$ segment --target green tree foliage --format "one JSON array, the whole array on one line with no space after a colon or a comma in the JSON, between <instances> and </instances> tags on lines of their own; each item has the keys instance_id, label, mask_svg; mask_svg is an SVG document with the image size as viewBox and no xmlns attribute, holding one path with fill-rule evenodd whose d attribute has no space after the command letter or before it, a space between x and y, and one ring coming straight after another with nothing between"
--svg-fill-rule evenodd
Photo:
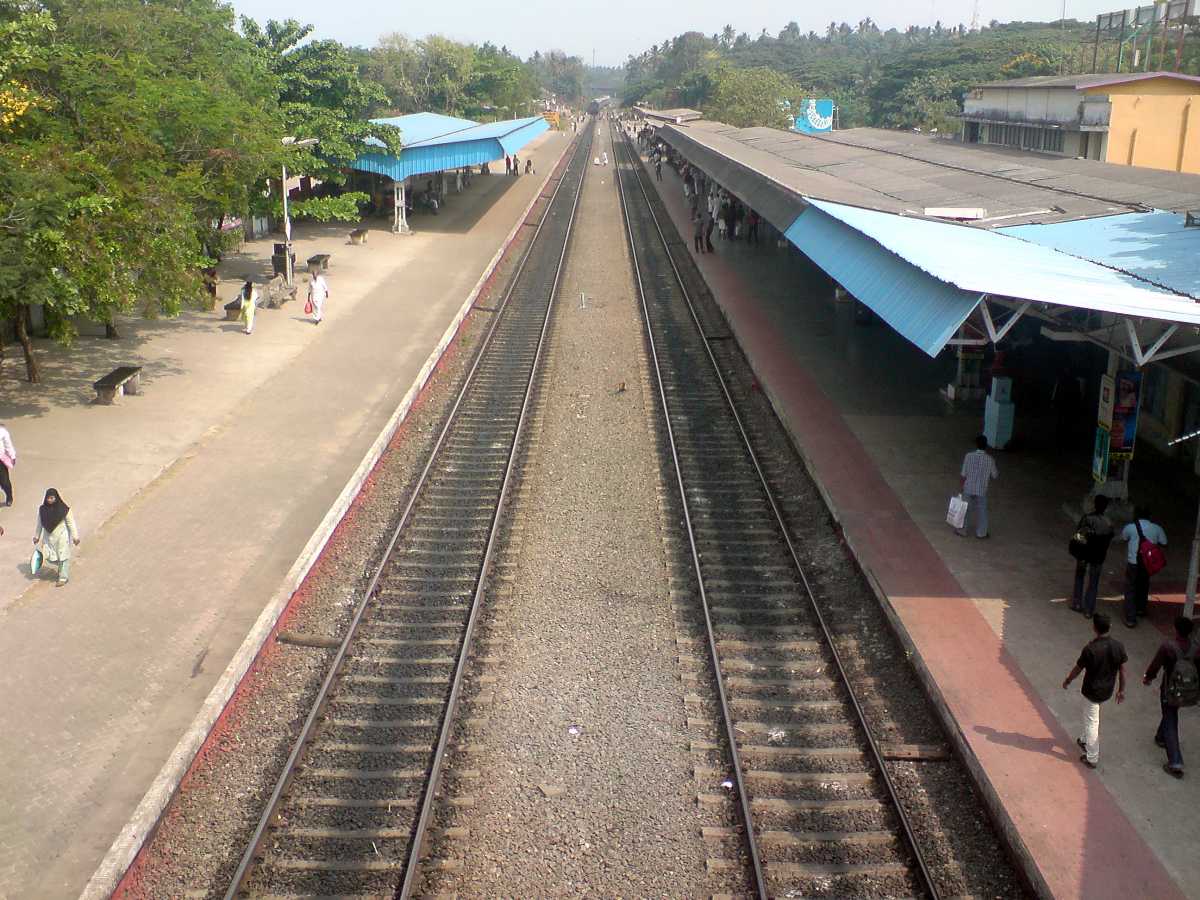
<instances>
[{"instance_id":1,"label":"green tree foliage","mask_svg":"<svg viewBox=\"0 0 1200 900\"><path fill-rule=\"evenodd\" d=\"M790 124L789 110L797 108L802 94L800 86L788 76L767 68L739 69L723 63L714 69L708 77L709 87L701 105L705 117L739 127L762 126L785 128Z\"/></svg>"},{"instance_id":2,"label":"green tree foliage","mask_svg":"<svg viewBox=\"0 0 1200 900\"><path fill-rule=\"evenodd\" d=\"M964 92L978 82L1026 75L1055 73L1064 65L1071 72L1091 63L1090 50L1083 49L1094 27L1086 23L993 23L979 32L970 32L961 25L882 30L868 17L855 24L831 22L821 32L802 33L797 23L788 23L774 38L764 30L755 40L740 34L730 43L727 31L710 38L690 31L628 59L622 97L625 103L643 102L658 106L688 105L704 108L714 84L711 74L719 62L741 69L768 69L788 76L811 96L831 97L839 106L839 124L934 128L952 127Z\"/></svg>"},{"instance_id":3,"label":"green tree foliage","mask_svg":"<svg viewBox=\"0 0 1200 900\"><path fill-rule=\"evenodd\" d=\"M556 96L561 102L578 103L585 99L584 92L584 77L585 69L582 59L555 49L545 53L535 52L529 61L543 90Z\"/></svg>"},{"instance_id":4,"label":"green tree foliage","mask_svg":"<svg viewBox=\"0 0 1200 900\"><path fill-rule=\"evenodd\" d=\"M0 318L15 320L25 353L28 378L39 377L26 328L29 304L43 304L51 333L65 343L73 339L75 315L110 324L116 313L137 308L149 315L174 313L198 294L198 271L218 241L215 225L225 213L242 214L261 187L261 174L278 156L279 117L270 79L249 44L234 29L231 11L214 0L48 0L39 6L20 0L0 0L0 21L9 26L30 16L47 17L52 26L36 28L8 77L41 98L15 120L0 147L0 297Z\"/></svg>"}]
</instances>

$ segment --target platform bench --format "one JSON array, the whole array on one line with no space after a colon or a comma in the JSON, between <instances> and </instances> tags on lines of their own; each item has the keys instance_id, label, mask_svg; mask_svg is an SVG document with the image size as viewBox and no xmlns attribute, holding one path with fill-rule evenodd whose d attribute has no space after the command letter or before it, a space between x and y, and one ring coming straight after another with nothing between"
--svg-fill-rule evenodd
<instances>
[{"instance_id":1,"label":"platform bench","mask_svg":"<svg viewBox=\"0 0 1200 900\"><path fill-rule=\"evenodd\" d=\"M140 374L142 370L142 366L121 366L93 384L97 394L96 403L110 405L118 402L120 397L124 395L137 395L140 391Z\"/></svg>"},{"instance_id":2,"label":"platform bench","mask_svg":"<svg viewBox=\"0 0 1200 900\"><path fill-rule=\"evenodd\" d=\"M225 315L225 319L231 321L238 320L241 314L242 300L240 292L232 301L224 305Z\"/></svg>"},{"instance_id":3,"label":"platform bench","mask_svg":"<svg viewBox=\"0 0 1200 900\"><path fill-rule=\"evenodd\" d=\"M323 273L327 271L331 254L316 254L308 258L307 263L310 272L318 270Z\"/></svg>"},{"instance_id":4,"label":"platform bench","mask_svg":"<svg viewBox=\"0 0 1200 900\"><path fill-rule=\"evenodd\" d=\"M349 239L351 244L356 245L361 245L366 243L369 232L366 228L359 228L349 232Z\"/></svg>"}]
</instances>

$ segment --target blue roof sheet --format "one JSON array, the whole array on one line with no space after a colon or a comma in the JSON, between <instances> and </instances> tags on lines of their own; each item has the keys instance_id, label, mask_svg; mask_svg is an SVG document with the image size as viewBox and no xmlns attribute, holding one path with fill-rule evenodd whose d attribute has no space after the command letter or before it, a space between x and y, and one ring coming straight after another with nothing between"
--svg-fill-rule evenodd
<instances>
[{"instance_id":1,"label":"blue roof sheet","mask_svg":"<svg viewBox=\"0 0 1200 900\"><path fill-rule=\"evenodd\" d=\"M393 125L401 130L402 149L397 157L383 152L362 154L351 166L356 169L386 176L398 181L410 177L490 162L517 152L536 136L548 130L549 124L540 116L482 124L433 113L417 113L404 116L371 120L375 123Z\"/></svg>"},{"instance_id":2,"label":"blue roof sheet","mask_svg":"<svg viewBox=\"0 0 1200 900\"><path fill-rule=\"evenodd\" d=\"M856 298L868 306L899 333L931 356L936 356L980 302L980 296L934 278L835 216L814 205L803 212L787 230L784 235Z\"/></svg>"},{"instance_id":3,"label":"blue roof sheet","mask_svg":"<svg viewBox=\"0 0 1200 900\"><path fill-rule=\"evenodd\" d=\"M1185 216L1174 212L1155 211L1144 213L1131 213L1062 223L1022 225L1000 229L1008 234L1129 273L1161 286L1200 298L1200 228L1185 227Z\"/></svg>"}]
</instances>

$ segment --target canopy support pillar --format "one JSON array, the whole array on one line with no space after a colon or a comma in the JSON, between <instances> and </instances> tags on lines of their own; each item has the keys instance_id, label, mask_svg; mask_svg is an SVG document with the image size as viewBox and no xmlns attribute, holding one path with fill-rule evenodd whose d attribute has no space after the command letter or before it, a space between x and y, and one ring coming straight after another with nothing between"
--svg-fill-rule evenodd
<instances>
[{"instance_id":1,"label":"canopy support pillar","mask_svg":"<svg viewBox=\"0 0 1200 900\"><path fill-rule=\"evenodd\" d=\"M406 193L403 181L394 181L394 211L393 232L400 234L410 234L411 230L406 219Z\"/></svg>"}]
</instances>

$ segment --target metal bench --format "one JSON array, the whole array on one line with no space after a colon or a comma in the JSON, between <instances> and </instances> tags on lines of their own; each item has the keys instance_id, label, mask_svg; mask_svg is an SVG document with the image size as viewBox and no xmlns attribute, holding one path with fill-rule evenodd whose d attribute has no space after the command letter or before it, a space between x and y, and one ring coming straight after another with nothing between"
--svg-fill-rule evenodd
<instances>
[{"instance_id":1,"label":"metal bench","mask_svg":"<svg viewBox=\"0 0 1200 900\"><path fill-rule=\"evenodd\" d=\"M361 245L366 243L369 232L366 228L359 228L349 232L349 239L351 244L356 245Z\"/></svg>"},{"instance_id":2,"label":"metal bench","mask_svg":"<svg viewBox=\"0 0 1200 900\"><path fill-rule=\"evenodd\" d=\"M327 271L331 254L323 253L310 256L307 261L308 269L312 272L320 271L322 273Z\"/></svg>"},{"instance_id":3,"label":"metal bench","mask_svg":"<svg viewBox=\"0 0 1200 900\"><path fill-rule=\"evenodd\" d=\"M119 402L120 397L124 395L137 395L140 391L140 378L141 366L121 366L93 384L97 394L95 403L109 405Z\"/></svg>"}]
</instances>

